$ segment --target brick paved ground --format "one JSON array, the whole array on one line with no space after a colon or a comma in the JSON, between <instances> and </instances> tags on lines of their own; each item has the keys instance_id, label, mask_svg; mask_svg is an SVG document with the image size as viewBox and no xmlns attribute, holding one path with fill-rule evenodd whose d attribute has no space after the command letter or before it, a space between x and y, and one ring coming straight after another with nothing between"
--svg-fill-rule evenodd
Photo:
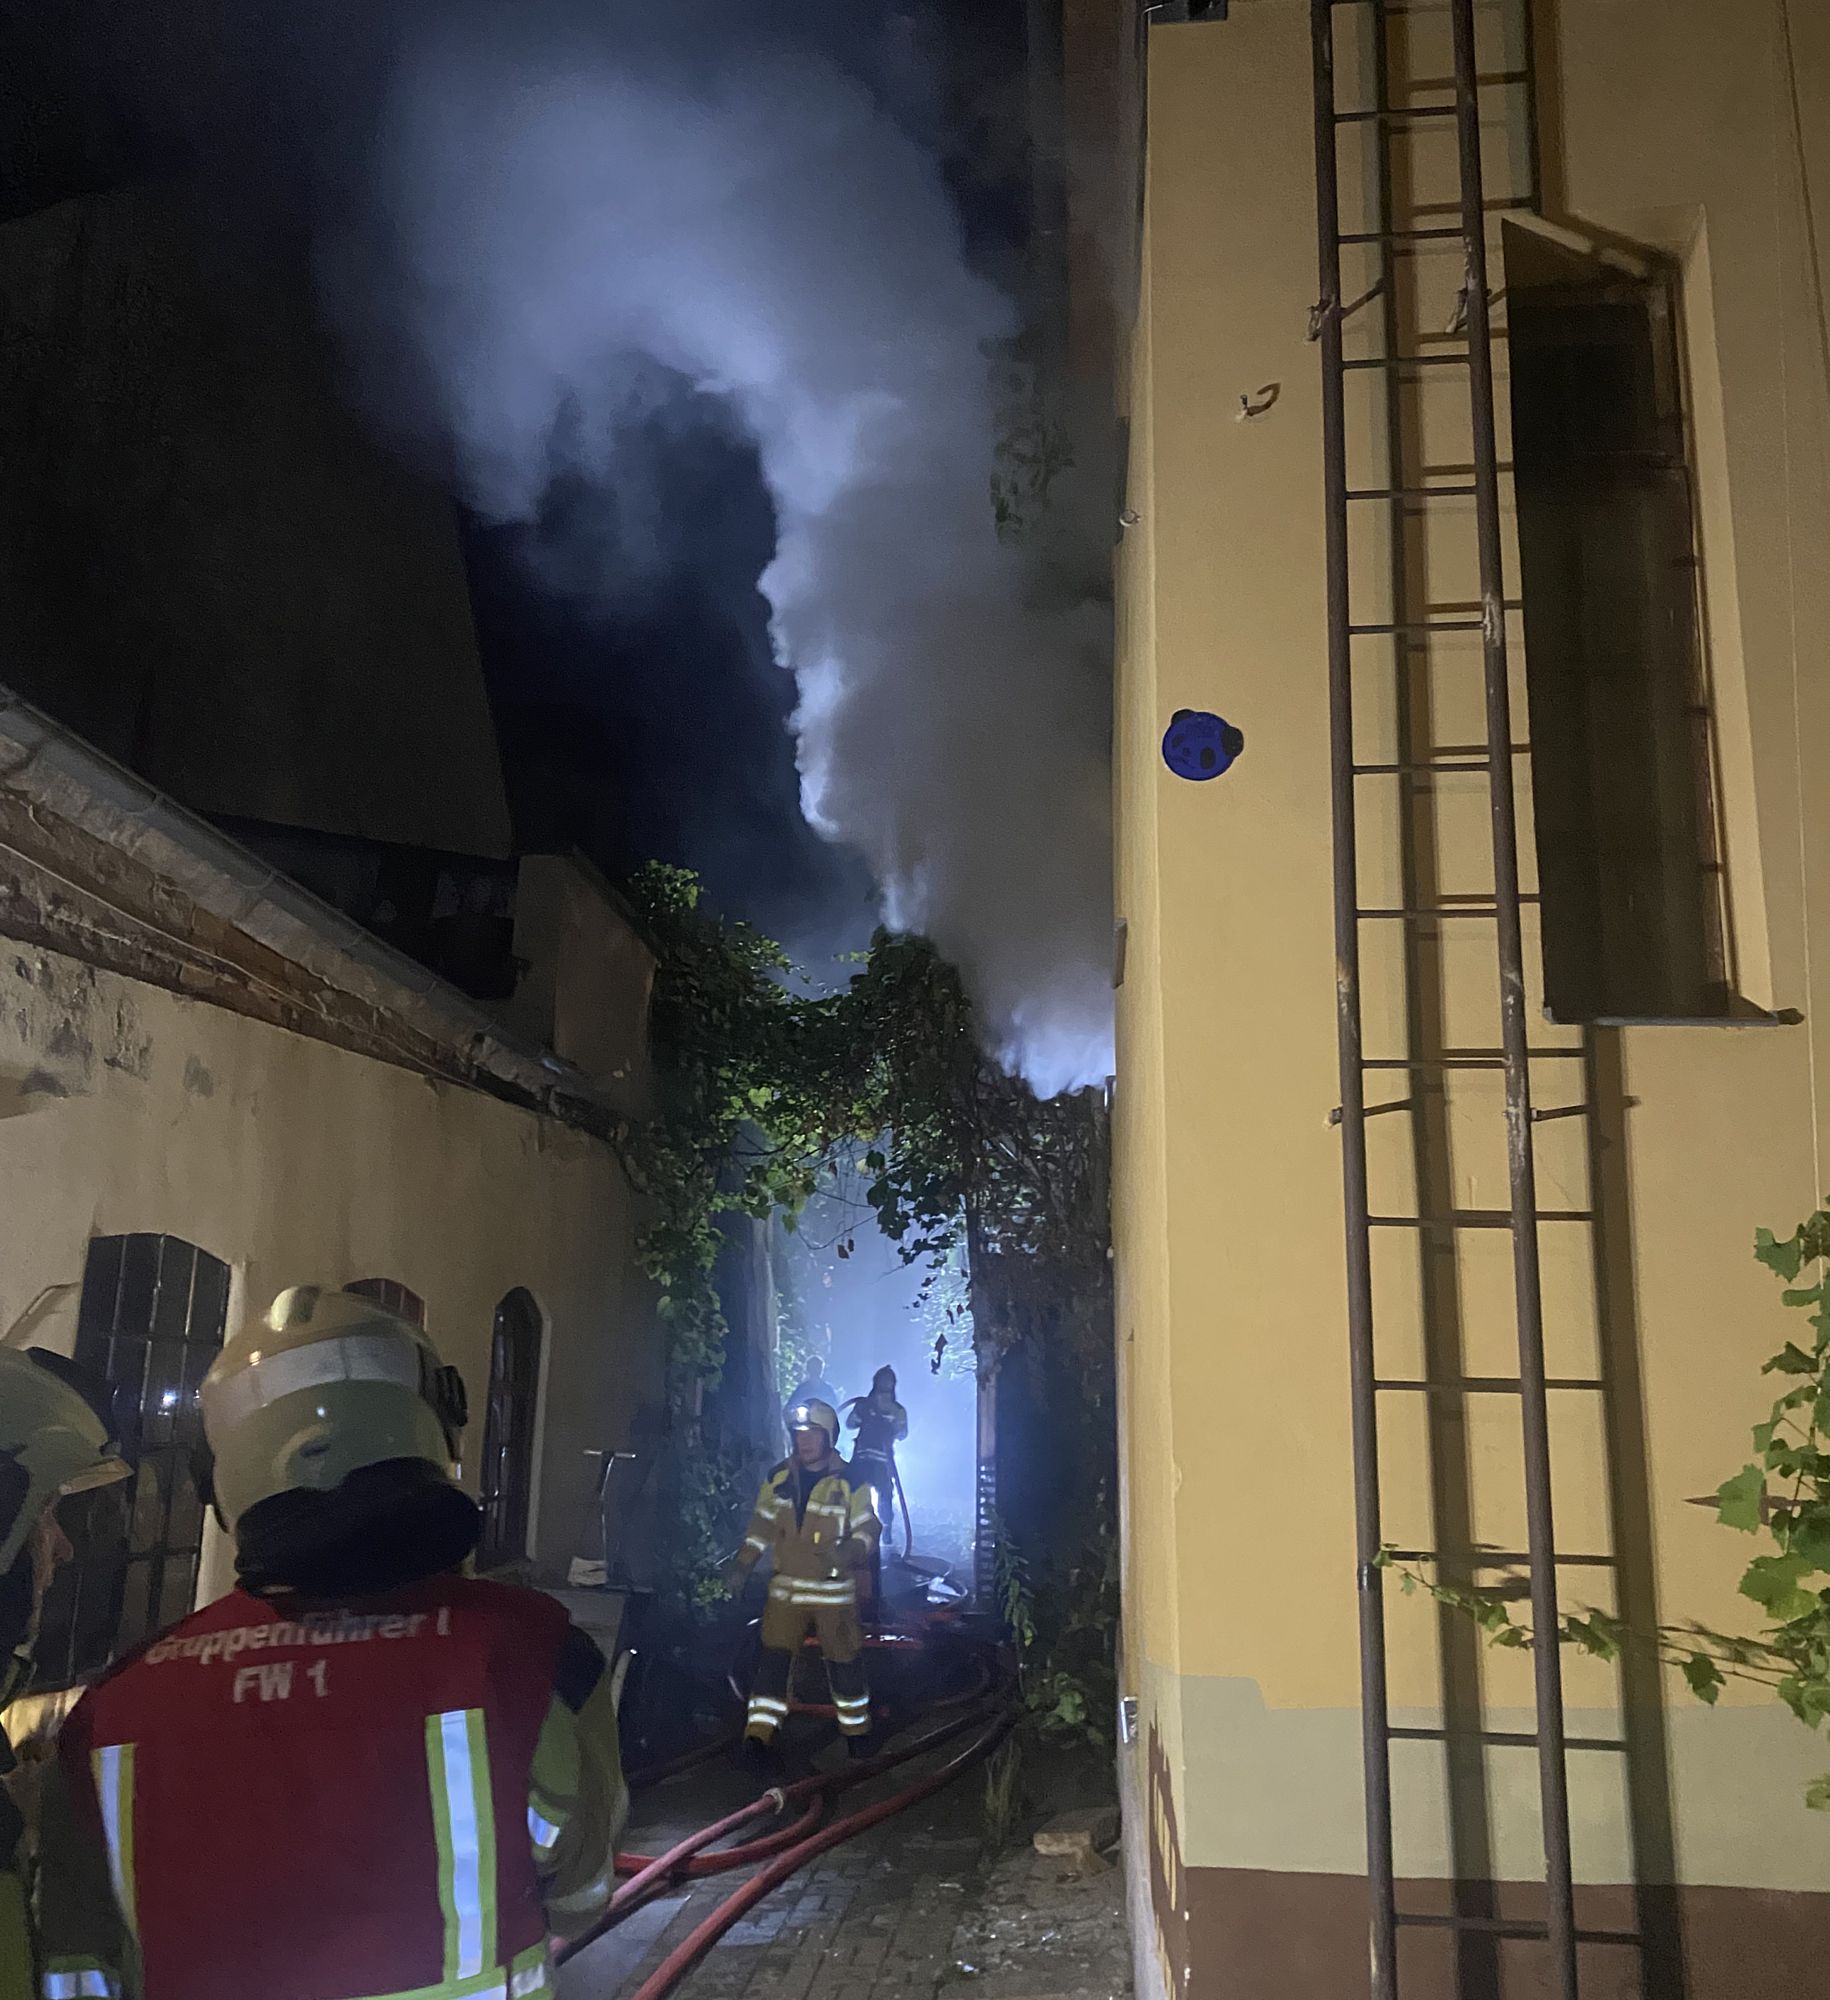
<instances>
[{"instance_id":1,"label":"brick paved ground","mask_svg":"<svg viewBox=\"0 0 1830 2000\"><path fill-rule=\"evenodd\" d=\"M1120 1871L1115 1865L1087 1880L1035 1855L1022 1840L996 1858L983 1849L978 1780L971 1774L950 1791L831 1852L757 1906L677 1989L679 2000L941 2000L1126 2000L1132 1986ZM568 1968L561 1987L566 2000L605 2000L633 1988L743 1877L719 1877L638 1916ZM733 1781L720 1777L639 1820L630 1837L646 1851L729 1806Z\"/></svg>"}]
</instances>

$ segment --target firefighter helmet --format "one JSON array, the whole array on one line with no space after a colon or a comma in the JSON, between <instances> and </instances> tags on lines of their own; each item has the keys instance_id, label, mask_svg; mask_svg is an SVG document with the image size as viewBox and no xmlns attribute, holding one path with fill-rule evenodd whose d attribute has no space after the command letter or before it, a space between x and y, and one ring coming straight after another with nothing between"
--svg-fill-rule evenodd
<instances>
[{"instance_id":1,"label":"firefighter helmet","mask_svg":"<svg viewBox=\"0 0 1830 2000\"><path fill-rule=\"evenodd\" d=\"M836 1448L839 1436L839 1418L830 1404L817 1399L810 1399L793 1406L788 1413L788 1429L793 1433L810 1430L824 1431L829 1448Z\"/></svg>"},{"instance_id":2,"label":"firefighter helmet","mask_svg":"<svg viewBox=\"0 0 1830 2000\"><path fill-rule=\"evenodd\" d=\"M480 1524L477 1508L454 1481L454 1463L467 1412L462 1380L439 1356L423 1329L362 1296L304 1285L287 1291L221 1352L203 1379L201 1400L213 1501L237 1541L238 1573L248 1587L330 1594L384 1589L453 1567L475 1548Z\"/></svg>"},{"instance_id":3,"label":"firefighter helmet","mask_svg":"<svg viewBox=\"0 0 1830 2000\"><path fill-rule=\"evenodd\" d=\"M41 1517L60 1497L127 1478L132 1468L121 1444L109 1385L65 1357L41 1349L0 1349L0 1577L11 1571Z\"/></svg>"}]
</instances>

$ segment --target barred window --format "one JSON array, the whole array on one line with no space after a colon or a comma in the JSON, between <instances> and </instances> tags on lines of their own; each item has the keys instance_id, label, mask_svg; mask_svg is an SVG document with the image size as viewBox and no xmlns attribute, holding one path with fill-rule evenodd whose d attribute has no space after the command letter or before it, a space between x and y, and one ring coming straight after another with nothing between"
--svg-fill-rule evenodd
<instances>
[{"instance_id":1,"label":"barred window","mask_svg":"<svg viewBox=\"0 0 1830 2000\"><path fill-rule=\"evenodd\" d=\"M136 1412L130 1445L139 1453L135 1478L64 1501L59 1517L77 1552L47 1594L36 1652L36 1686L55 1690L90 1678L193 1608L206 1512L194 1475L193 1456L202 1439L198 1387L224 1340L229 1296L229 1265L177 1237L139 1233L92 1239L83 1278L75 1359L128 1393Z\"/></svg>"}]
</instances>

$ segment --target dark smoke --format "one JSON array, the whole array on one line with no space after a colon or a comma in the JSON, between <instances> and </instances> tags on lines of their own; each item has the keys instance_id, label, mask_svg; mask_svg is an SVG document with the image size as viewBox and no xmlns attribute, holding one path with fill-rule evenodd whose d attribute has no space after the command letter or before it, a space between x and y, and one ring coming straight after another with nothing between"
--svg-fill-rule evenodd
<instances>
[{"instance_id":1,"label":"dark smoke","mask_svg":"<svg viewBox=\"0 0 1830 2000\"><path fill-rule=\"evenodd\" d=\"M776 658L793 673L801 804L810 824L864 858L891 926L925 930L963 968L999 1051L1045 1090L1096 1080L1110 1067L1107 628L1095 563L1080 582L997 539L987 488L999 415L987 349L1016 329L1018 313L971 258L933 147L948 117L932 84L931 7L633 0L326 0L312 8L238 0L5 0L46 49L107 78L121 150L188 152L213 188L311 233L327 315L344 341L357 396L378 426L498 530L518 536L547 589L623 607L659 590L664 538L657 534L670 429L715 399L755 450L774 511L777 546L761 577Z\"/></svg>"},{"instance_id":2,"label":"dark smoke","mask_svg":"<svg viewBox=\"0 0 1830 2000\"><path fill-rule=\"evenodd\" d=\"M403 43L384 115L368 212L324 257L328 294L368 370L372 406L448 450L464 497L486 520L537 522L558 484L597 496L606 593L643 585L647 571L643 470L659 418L680 388L725 399L755 443L776 514L778 547L762 578L777 656L795 674L797 759L807 819L866 857L892 927L924 930L963 967L1000 1050L1049 1091L1102 1076L1109 1063L1109 906L1101 614L1061 595L997 537L986 493L997 416L988 350L1016 327L1012 305L967 266L958 220L933 159L886 117L863 86L814 51L749 30L734 36L729 9L579 11L563 31L497 12L452 16Z\"/></svg>"}]
</instances>

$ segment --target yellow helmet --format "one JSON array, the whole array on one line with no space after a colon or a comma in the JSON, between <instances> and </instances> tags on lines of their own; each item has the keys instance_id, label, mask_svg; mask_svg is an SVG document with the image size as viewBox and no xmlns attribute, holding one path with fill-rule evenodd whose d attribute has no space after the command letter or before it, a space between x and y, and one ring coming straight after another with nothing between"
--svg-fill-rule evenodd
<instances>
[{"instance_id":1,"label":"yellow helmet","mask_svg":"<svg viewBox=\"0 0 1830 2000\"><path fill-rule=\"evenodd\" d=\"M791 1433L809 1430L823 1431L831 1448L836 1448L839 1437L839 1418L830 1404L818 1399L809 1399L793 1406L787 1414L787 1426Z\"/></svg>"},{"instance_id":2,"label":"yellow helmet","mask_svg":"<svg viewBox=\"0 0 1830 2000\"><path fill-rule=\"evenodd\" d=\"M41 1517L60 1497L127 1478L132 1470L121 1444L108 1385L66 1357L43 1350L0 1348L0 1577L11 1571Z\"/></svg>"},{"instance_id":3,"label":"yellow helmet","mask_svg":"<svg viewBox=\"0 0 1830 2000\"><path fill-rule=\"evenodd\" d=\"M475 1504L455 1485L453 1466L467 1413L462 1379L440 1359L424 1330L370 1300L330 1288L302 1286L287 1291L221 1351L204 1378L200 1394L214 1505L237 1539L239 1573L247 1586L329 1594L381 1589L454 1566L476 1546L479 1521Z\"/></svg>"}]
</instances>

